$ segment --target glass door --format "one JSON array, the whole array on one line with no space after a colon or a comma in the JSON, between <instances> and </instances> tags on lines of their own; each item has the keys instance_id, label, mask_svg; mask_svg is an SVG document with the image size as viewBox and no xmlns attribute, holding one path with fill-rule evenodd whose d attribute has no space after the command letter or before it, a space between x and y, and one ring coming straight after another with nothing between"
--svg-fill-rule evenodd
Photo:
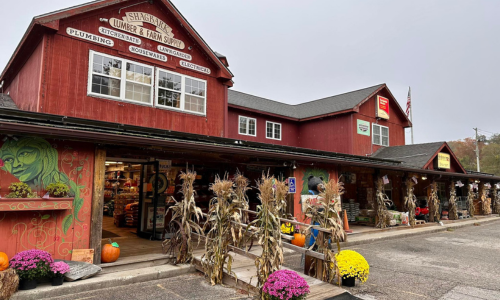
<instances>
[{"instance_id":1,"label":"glass door","mask_svg":"<svg viewBox=\"0 0 500 300\"><path fill-rule=\"evenodd\" d=\"M152 240L160 238L164 228L165 205L158 202L158 196L159 182L158 178L159 162L157 161L142 163L141 170L141 174L139 190L139 220L137 233L139 237L146 238Z\"/></svg>"}]
</instances>

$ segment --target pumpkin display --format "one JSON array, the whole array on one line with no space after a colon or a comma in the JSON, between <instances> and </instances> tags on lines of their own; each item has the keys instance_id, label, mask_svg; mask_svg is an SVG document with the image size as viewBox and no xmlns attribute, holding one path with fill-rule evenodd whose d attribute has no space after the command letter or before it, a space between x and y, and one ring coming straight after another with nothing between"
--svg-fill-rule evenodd
<instances>
[{"instance_id":1,"label":"pumpkin display","mask_svg":"<svg viewBox=\"0 0 500 300\"><path fill-rule=\"evenodd\" d=\"M3 252L0 252L0 271L2 271L6 270L9 266L9 260L7 254Z\"/></svg>"},{"instance_id":2,"label":"pumpkin display","mask_svg":"<svg viewBox=\"0 0 500 300\"><path fill-rule=\"evenodd\" d=\"M294 245L299 247L303 247L305 244L305 240L306 236L303 234L299 233L295 233L294 235L294 239L290 242Z\"/></svg>"},{"instance_id":3,"label":"pumpkin display","mask_svg":"<svg viewBox=\"0 0 500 300\"><path fill-rule=\"evenodd\" d=\"M119 258L120 254L120 249L118 243L114 242L112 242L110 238L109 240L110 244L105 244L102 249L101 258L101 262L104 263L110 263L114 262Z\"/></svg>"}]
</instances>

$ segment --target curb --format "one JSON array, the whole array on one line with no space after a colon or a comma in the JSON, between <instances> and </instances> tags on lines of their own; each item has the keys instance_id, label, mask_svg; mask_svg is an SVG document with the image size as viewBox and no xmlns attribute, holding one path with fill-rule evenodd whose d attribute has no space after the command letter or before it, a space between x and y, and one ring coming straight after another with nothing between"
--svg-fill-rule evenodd
<instances>
[{"instance_id":1,"label":"curb","mask_svg":"<svg viewBox=\"0 0 500 300\"><path fill-rule=\"evenodd\" d=\"M478 219L473 219L461 222L451 223L447 224L443 226L422 228L414 228L422 230L414 231L414 229L408 229L401 232L385 232L386 236L368 236L364 239L350 242L346 242L340 243L340 247L346 247L359 245L371 243L381 241L404 238L408 237L421 235L446 231L450 228L455 229L470 226L474 226L474 223L482 224L495 222L500 221L500 217L490 217L492 218ZM375 235L378 233L370 233L366 235ZM380 234L385 234L381 232Z\"/></svg>"},{"instance_id":2,"label":"curb","mask_svg":"<svg viewBox=\"0 0 500 300\"><path fill-rule=\"evenodd\" d=\"M127 285L137 283L173 277L196 272L194 266L190 265L163 265L159 266L139 269L105 274L100 274L85 280L80 280L73 282L66 282L61 286L53 286L49 283L41 284L34 290L20 291L13 295L11 300L37 300L63 296L96 290Z\"/></svg>"}]
</instances>

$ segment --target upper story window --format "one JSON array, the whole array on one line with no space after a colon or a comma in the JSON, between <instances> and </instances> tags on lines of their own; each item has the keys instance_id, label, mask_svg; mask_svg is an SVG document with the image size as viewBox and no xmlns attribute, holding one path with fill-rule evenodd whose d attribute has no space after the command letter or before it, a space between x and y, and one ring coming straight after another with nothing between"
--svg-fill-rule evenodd
<instances>
[{"instance_id":1,"label":"upper story window","mask_svg":"<svg viewBox=\"0 0 500 300\"><path fill-rule=\"evenodd\" d=\"M242 116L239 116L239 134L244 135L256 136L256 119Z\"/></svg>"},{"instance_id":2,"label":"upper story window","mask_svg":"<svg viewBox=\"0 0 500 300\"><path fill-rule=\"evenodd\" d=\"M153 68L154 67L99 53L90 50L90 62L88 88L88 94L98 96L109 98L116 100L128 101L140 104L152 105L153 83Z\"/></svg>"},{"instance_id":3,"label":"upper story window","mask_svg":"<svg viewBox=\"0 0 500 300\"><path fill-rule=\"evenodd\" d=\"M373 144L388 147L389 145L389 128L385 126L382 126L377 124L373 124L372 132L373 140Z\"/></svg>"},{"instance_id":4,"label":"upper story window","mask_svg":"<svg viewBox=\"0 0 500 300\"><path fill-rule=\"evenodd\" d=\"M271 139L281 140L281 124L268 121L266 121L266 138Z\"/></svg>"},{"instance_id":5,"label":"upper story window","mask_svg":"<svg viewBox=\"0 0 500 300\"><path fill-rule=\"evenodd\" d=\"M179 74L158 68L157 71L157 90L156 105L159 107L169 108L193 113L202 114L206 114L206 81Z\"/></svg>"}]
</instances>

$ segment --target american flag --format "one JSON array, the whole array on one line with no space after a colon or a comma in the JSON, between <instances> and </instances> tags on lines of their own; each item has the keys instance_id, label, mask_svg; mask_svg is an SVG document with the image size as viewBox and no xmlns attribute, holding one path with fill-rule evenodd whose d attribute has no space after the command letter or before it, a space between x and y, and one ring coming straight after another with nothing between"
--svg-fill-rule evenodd
<instances>
[{"instance_id":1,"label":"american flag","mask_svg":"<svg viewBox=\"0 0 500 300\"><path fill-rule=\"evenodd\" d=\"M406 111L407 116L409 116L411 107L411 88L409 88L407 100L407 104Z\"/></svg>"}]
</instances>

